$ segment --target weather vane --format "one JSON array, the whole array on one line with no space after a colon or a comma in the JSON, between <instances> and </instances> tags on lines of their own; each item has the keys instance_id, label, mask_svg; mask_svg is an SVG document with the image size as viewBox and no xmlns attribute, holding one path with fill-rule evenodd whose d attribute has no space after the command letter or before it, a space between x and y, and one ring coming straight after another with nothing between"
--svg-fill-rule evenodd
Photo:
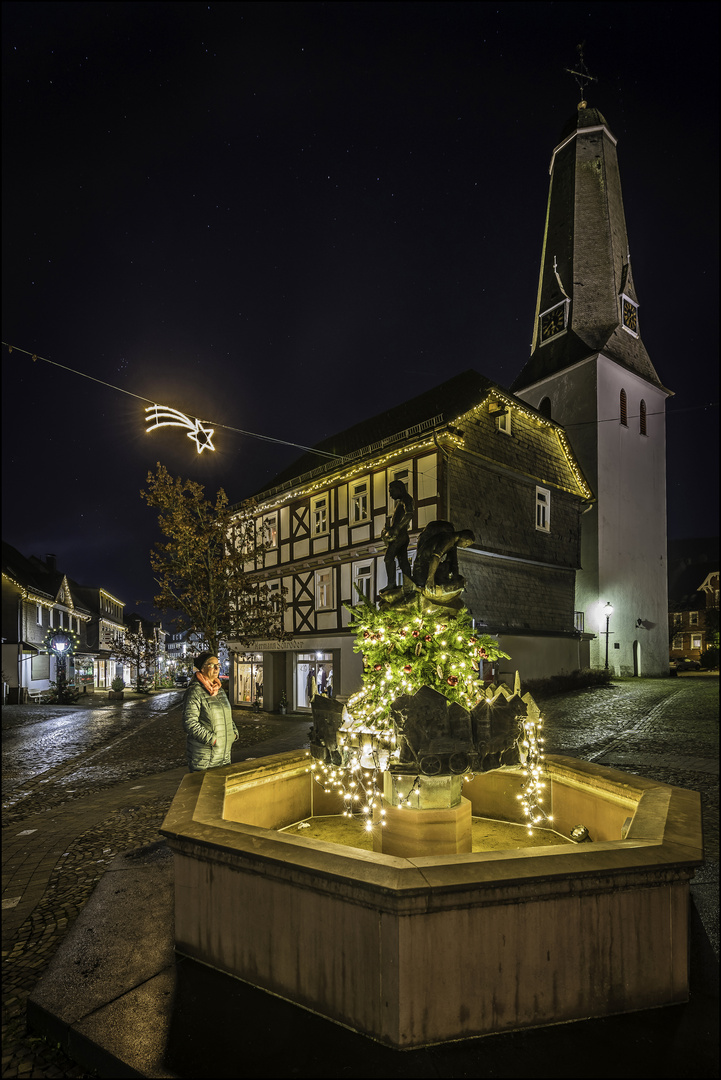
<instances>
[{"instance_id":1,"label":"weather vane","mask_svg":"<svg viewBox=\"0 0 721 1080\"><path fill-rule=\"evenodd\" d=\"M146 421L149 425L146 430L147 433L164 426L176 426L188 429L187 436L195 441L198 454L201 454L204 449L215 450L211 440L215 429L208 427L204 427L202 422L198 419L192 419L180 411L164 406L154 405L145 409L146 414L153 414L146 417Z\"/></svg>"},{"instance_id":2,"label":"weather vane","mask_svg":"<svg viewBox=\"0 0 721 1080\"><path fill-rule=\"evenodd\" d=\"M588 83L598 81L597 77L591 75L588 70L583 57L583 49L585 45L585 41L577 46L579 57L577 66L579 70L565 68L564 70L573 76L579 88L581 96L580 107L586 107L585 92L585 88Z\"/></svg>"}]
</instances>

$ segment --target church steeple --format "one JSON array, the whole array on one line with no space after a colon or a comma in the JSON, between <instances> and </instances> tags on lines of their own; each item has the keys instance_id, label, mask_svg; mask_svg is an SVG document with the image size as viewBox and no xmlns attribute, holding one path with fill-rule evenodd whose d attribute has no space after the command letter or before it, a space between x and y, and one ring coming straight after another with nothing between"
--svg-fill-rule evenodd
<instances>
[{"instance_id":1,"label":"church steeple","mask_svg":"<svg viewBox=\"0 0 721 1080\"><path fill-rule=\"evenodd\" d=\"M584 100L564 129L551 157L549 196L530 359L511 388L518 392L599 352L653 384L662 387L642 339L643 320L633 278L616 149L617 141L603 115Z\"/></svg>"}]
</instances>

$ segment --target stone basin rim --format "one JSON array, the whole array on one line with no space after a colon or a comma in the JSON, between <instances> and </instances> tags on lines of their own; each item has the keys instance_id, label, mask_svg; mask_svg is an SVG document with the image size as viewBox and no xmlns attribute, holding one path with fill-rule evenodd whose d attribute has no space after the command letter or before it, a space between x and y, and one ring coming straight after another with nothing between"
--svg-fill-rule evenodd
<instances>
[{"instance_id":1,"label":"stone basin rim","mask_svg":"<svg viewBox=\"0 0 721 1080\"><path fill-rule=\"evenodd\" d=\"M601 777L607 778L619 802L638 805L627 838L576 845L565 844L450 855L403 857L386 855L222 818L226 787L246 779L252 781L277 772L304 770L309 760L307 752L292 751L263 759L185 776L160 830L177 852L192 845L195 856L220 861L241 857L270 866L276 864L312 875L317 873L354 886L404 893L427 890L430 878L442 875L444 889L460 889L480 883L502 887L504 883L539 882L568 876L583 877L623 873L684 870L689 874L704 861L701 838L683 829L683 821L697 819L699 794L570 758L550 754L546 760L550 778L586 774L592 782ZM441 880L435 880L434 888L441 887ZM644 800L650 801L645 814Z\"/></svg>"}]
</instances>

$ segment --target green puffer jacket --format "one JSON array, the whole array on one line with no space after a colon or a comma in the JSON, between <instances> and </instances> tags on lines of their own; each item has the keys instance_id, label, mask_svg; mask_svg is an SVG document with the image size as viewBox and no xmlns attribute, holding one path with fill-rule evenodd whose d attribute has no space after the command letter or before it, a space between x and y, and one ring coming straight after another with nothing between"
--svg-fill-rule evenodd
<instances>
[{"instance_id":1,"label":"green puffer jacket","mask_svg":"<svg viewBox=\"0 0 721 1080\"><path fill-rule=\"evenodd\" d=\"M225 691L221 688L216 695L210 695L195 676L183 697L183 723L186 734L187 759L190 771L198 771L230 763L231 745L238 737L238 732L233 721L230 704Z\"/></svg>"}]
</instances>

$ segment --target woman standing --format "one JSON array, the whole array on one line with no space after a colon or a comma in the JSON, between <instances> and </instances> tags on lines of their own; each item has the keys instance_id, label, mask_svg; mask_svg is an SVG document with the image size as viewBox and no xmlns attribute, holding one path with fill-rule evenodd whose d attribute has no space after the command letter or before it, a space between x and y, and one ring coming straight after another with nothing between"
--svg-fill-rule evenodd
<instances>
[{"instance_id":1,"label":"woman standing","mask_svg":"<svg viewBox=\"0 0 721 1080\"><path fill-rule=\"evenodd\" d=\"M197 670L185 694L183 708L183 723L186 733L187 758L190 771L200 771L230 763L231 745L238 737L238 732L233 721L230 704L219 678L219 659L211 653L203 652L193 662Z\"/></svg>"}]
</instances>

